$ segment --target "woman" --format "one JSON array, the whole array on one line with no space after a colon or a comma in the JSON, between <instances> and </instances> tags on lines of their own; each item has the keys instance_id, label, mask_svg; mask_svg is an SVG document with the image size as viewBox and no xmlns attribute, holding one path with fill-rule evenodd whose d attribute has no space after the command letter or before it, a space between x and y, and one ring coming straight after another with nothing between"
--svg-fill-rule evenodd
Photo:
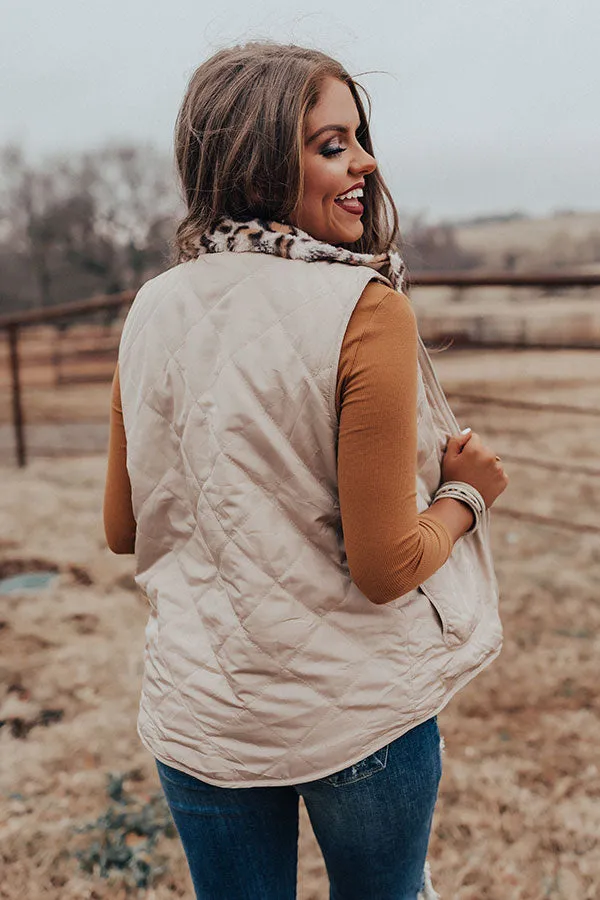
<instances>
[{"instance_id":1,"label":"woman","mask_svg":"<svg viewBox=\"0 0 600 900\"><path fill-rule=\"evenodd\" d=\"M137 555L137 581L151 604L138 732L157 762L159 775L187 856L197 896L211 900L284 900L295 897L299 795L304 799L323 854L335 900L435 897L424 863L440 774L440 741L435 717L454 693L496 657L502 644L485 511L507 485L501 462L469 429L460 433L417 335L414 314L401 290L403 265L394 251L398 217L375 163L366 115L355 84L339 63L314 50L267 44L251 44L218 52L194 73L178 117L175 149L188 212L177 232L180 263L142 287L125 322L115 380L105 510L106 537L113 551Z\"/></svg>"}]
</instances>

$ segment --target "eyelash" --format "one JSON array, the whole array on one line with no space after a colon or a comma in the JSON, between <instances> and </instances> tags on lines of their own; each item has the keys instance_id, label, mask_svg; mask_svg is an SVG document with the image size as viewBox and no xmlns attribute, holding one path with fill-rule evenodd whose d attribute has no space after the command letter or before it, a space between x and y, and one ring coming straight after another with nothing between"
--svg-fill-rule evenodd
<instances>
[{"instance_id":1,"label":"eyelash","mask_svg":"<svg viewBox=\"0 0 600 900\"><path fill-rule=\"evenodd\" d=\"M338 146L325 145L320 152L325 157L332 157L337 156L345 151L346 148Z\"/></svg>"}]
</instances>

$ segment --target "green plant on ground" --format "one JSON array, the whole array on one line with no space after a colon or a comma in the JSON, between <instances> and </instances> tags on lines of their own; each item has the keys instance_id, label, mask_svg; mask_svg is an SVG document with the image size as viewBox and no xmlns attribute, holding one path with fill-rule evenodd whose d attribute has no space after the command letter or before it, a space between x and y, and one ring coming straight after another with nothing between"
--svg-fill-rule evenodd
<instances>
[{"instance_id":1,"label":"green plant on ground","mask_svg":"<svg viewBox=\"0 0 600 900\"><path fill-rule=\"evenodd\" d=\"M91 835L91 843L74 853L82 869L89 874L96 874L103 878L121 871L124 885L133 888L148 888L167 870L166 858L152 852L162 834L170 839L176 836L176 831L163 795L159 791L146 800L127 792L123 782L136 777L137 773L109 774L106 792L112 802L103 814L94 821L75 829L77 833Z\"/></svg>"}]
</instances>

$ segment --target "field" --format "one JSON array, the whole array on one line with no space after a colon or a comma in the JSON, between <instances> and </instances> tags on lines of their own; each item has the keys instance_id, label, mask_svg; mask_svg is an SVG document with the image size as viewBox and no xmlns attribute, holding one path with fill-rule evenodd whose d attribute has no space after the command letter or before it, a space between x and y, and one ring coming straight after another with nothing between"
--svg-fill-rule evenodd
<instances>
[{"instance_id":1,"label":"field","mask_svg":"<svg viewBox=\"0 0 600 900\"><path fill-rule=\"evenodd\" d=\"M600 897L600 797L598 660L600 651L600 475L599 352L574 351L449 351L435 355L436 366L460 419L482 433L504 459L512 481L494 516L494 549L502 595L505 647L498 661L455 698L439 719L446 742L443 777L430 852L434 882L443 900L589 900ZM113 556L105 546L101 522L108 384L52 388L33 378L25 396L33 453L29 467L19 471L12 462L7 392L0 408L2 502L0 510L0 577L40 568L56 570L56 580L38 593L0 596L1 687L0 726L0 897L9 900L117 900L129 896L159 900L193 896L182 853L160 804L152 800L159 786L153 763L134 733L147 609L134 587L132 558ZM318 849L303 817L300 847L299 900L327 900L327 883ZM589 412L536 410L473 400L471 395L579 407ZM553 525L515 517L511 512L554 519ZM103 815L99 830L80 831ZM108 878L98 874L103 861Z\"/></svg>"}]
</instances>

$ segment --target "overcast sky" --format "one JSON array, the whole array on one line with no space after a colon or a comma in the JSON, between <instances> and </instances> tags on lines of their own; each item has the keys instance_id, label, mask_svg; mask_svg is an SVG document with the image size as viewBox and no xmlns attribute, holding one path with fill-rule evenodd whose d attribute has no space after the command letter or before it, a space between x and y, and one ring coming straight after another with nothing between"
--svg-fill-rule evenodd
<instances>
[{"instance_id":1,"label":"overcast sky","mask_svg":"<svg viewBox=\"0 0 600 900\"><path fill-rule=\"evenodd\" d=\"M339 58L352 74L379 70L360 79L373 98L373 131L378 157L401 211L425 211L431 219L517 209L542 214L559 208L600 210L600 3L596 0L349 0L333 3L250 0L102 0L1 0L0 71L1 82L0 143L20 141L32 155L84 149L123 139L152 143L170 152L174 119L188 78L196 66L219 47L257 37L317 47Z\"/></svg>"}]
</instances>

